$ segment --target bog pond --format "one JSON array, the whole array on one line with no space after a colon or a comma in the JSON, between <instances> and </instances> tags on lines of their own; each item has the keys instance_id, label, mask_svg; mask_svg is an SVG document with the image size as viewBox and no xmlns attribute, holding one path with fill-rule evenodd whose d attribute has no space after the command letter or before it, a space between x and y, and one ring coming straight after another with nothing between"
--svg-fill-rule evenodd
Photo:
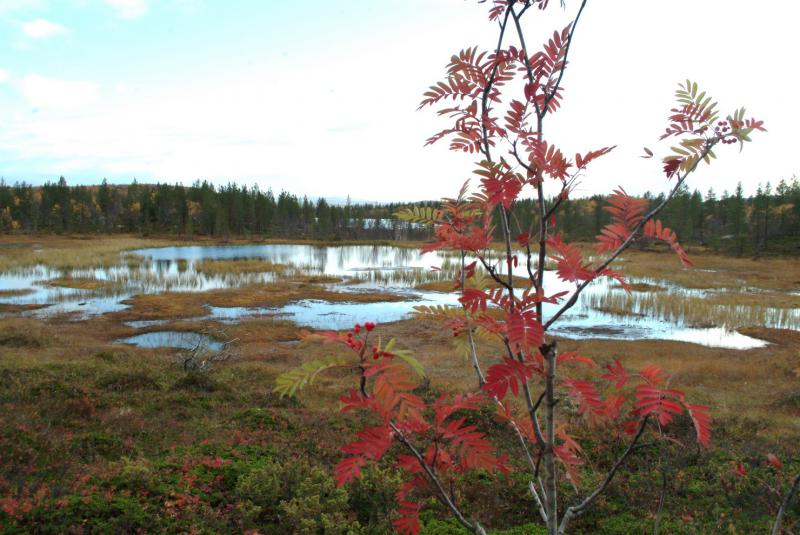
<instances>
[{"instance_id":1,"label":"bog pond","mask_svg":"<svg viewBox=\"0 0 800 535\"><path fill-rule=\"evenodd\" d=\"M301 326L319 329L344 329L360 321L389 322L408 317L416 305L458 305L455 293L431 290L432 283L451 280L461 264L457 258L441 253L421 254L417 249L377 245L323 246L292 244L213 246L204 245L151 248L122 252L117 263L86 269L59 270L39 265L0 274L0 304L5 305L3 315L60 316L79 322L101 315L126 312L134 296L183 293L226 292L304 279L329 291L353 296L333 300L297 297L277 306L219 306L203 301L200 313L189 319L227 323L262 317L289 319ZM667 281L648 279L631 280L637 290L628 295L614 280L602 279L590 285L573 308L565 314L550 332L568 338L659 339L686 341L712 346L743 349L764 346L765 342L736 332L737 327L754 326L800 329L800 310L793 308L773 308L767 305L715 304L723 292L735 292L741 289L688 289ZM141 318L125 322L130 328L148 330L120 342L151 347L192 347L204 340L198 333L172 332L166 326L171 319L147 319L145 310ZM548 293L573 290L573 286L559 281L554 272L545 272ZM359 293L388 294L392 299L357 300ZM545 305L545 317L554 314L556 305ZM163 324L164 331L149 332Z\"/></svg>"}]
</instances>

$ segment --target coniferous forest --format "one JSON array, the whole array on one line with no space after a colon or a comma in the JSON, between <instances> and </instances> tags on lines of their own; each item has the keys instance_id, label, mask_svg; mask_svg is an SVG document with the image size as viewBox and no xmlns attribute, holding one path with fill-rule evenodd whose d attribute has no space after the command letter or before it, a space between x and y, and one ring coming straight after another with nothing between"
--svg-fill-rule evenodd
<instances>
[{"instance_id":1,"label":"coniferous forest","mask_svg":"<svg viewBox=\"0 0 800 535\"><path fill-rule=\"evenodd\" d=\"M278 192L234 184L216 186L208 182L197 182L192 185L149 184L109 185L105 180L98 186L70 186L64 177L37 187L24 182L9 183L0 179L0 232L140 233L146 235L162 235L342 240L407 239L428 239L431 231L420 225L397 220L392 214L410 203L332 203L323 198L312 200L284 191ZM739 255L765 252L794 253L800 251L800 183L794 179L759 185L755 195L745 196L740 183L734 192L696 191L682 190L663 212L663 221L676 231L682 242L707 246L720 251ZM560 231L571 240L592 240L610 220L605 196L570 199L562 204L565 214ZM521 199L514 208L521 221L537 218L533 200ZM662 196L645 194L652 207L661 202ZM410 204L436 206L435 201Z\"/></svg>"}]
</instances>

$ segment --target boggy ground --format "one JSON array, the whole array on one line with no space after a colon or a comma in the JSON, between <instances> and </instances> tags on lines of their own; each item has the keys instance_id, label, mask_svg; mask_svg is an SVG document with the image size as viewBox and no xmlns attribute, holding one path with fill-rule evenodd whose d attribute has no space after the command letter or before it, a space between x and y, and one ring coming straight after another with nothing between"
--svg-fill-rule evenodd
<instances>
[{"instance_id":1,"label":"boggy ground","mask_svg":"<svg viewBox=\"0 0 800 535\"><path fill-rule=\"evenodd\" d=\"M111 344L114 339L135 332L111 315L87 322L47 321L30 318L5 318L0 323L0 511L1 532L14 533L258 532L263 533L386 533L398 475L390 468L371 469L363 480L346 489L335 490L329 471L340 457L339 448L362 422L359 416L338 415L336 398L354 383L346 373L323 377L298 400L277 398L272 392L276 375L309 359L325 356L332 348L298 340L296 325L286 321L263 319L222 326L207 322L177 320L158 329L208 331L234 342L235 357L205 375L184 372L173 349L146 350ZM800 440L800 332L754 329L746 333L772 342L767 348L745 351L714 349L686 343L658 341L559 341L560 351L578 350L604 364L616 356L632 369L653 361L674 373L673 386L684 389L693 401L712 405L715 420L714 443L709 452L693 446L663 448L671 480L661 533L764 533L780 499L767 488L786 484L762 462L769 451L783 458L787 474L800 470L797 445ZM636 456L591 513L573 526L576 533L624 534L650 532L661 489L656 447ZM448 333L419 319L378 326L376 334L385 339L391 335L420 359L430 380L419 392L430 399L442 391L475 388L471 369L451 347ZM467 482L463 503L490 527L524 526L505 533L540 533L520 474L494 479L474 477ZM604 467L617 445L602 429L583 425L577 435L588 450L600 450L599 458L586 466L586 487ZM461 533L435 505L426 513L423 534ZM515 449L507 432L487 410L476 421L499 445ZM735 462L743 462L751 476L745 480L731 474ZM787 519L789 528L800 520L800 508L795 504ZM565 483L561 493L566 504L575 492ZM496 348L484 347L480 355L489 363ZM691 444L687 422L677 426ZM574 411L564 404L565 417L575 419Z\"/></svg>"},{"instance_id":2,"label":"boggy ground","mask_svg":"<svg viewBox=\"0 0 800 535\"><path fill-rule=\"evenodd\" d=\"M346 373L323 376L298 399L282 399L271 393L276 375L307 360L325 356L332 348L298 340L298 326L278 319L260 319L229 326L193 319L201 298L167 294L134 298L132 310L83 322L10 317L0 319L0 530L7 533L387 533L399 475L388 464L368 470L363 479L345 489L335 489L330 473L343 445L363 423L360 415L338 415L338 397L355 383ZM675 428L683 443L654 445L637 452L590 513L574 524L573 533L612 535L651 533L661 492L661 468L669 475L661 532L674 534L767 533L789 477L800 469L800 332L746 327L741 332L770 341L766 348L739 351L666 341L559 340L559 351L577 350L604 365L616 357L631 369L653 362L673 373L672 386L685 390L692 402L710 404L715 419L712 449L705 451L692 444L689 423L681 419ZM429 378L417 391L428 400L445 391L475 389L474 373L450 345L448 330L418 319L378 326L376 336L395 337L421 361ZM460 499L465 509L499 533L542 534L522 471L506 477L469 476ZM148 329L205 331L223 340L232 340L233 357L205 374L185 372L176 350L114 346L113 339L149 330L128 328L122 321L161 318L171 322ZM723 283L710 271L699 271L690 279L700 287L740 287L742 282L774 291L787 290L799 279L797 266L783 259L739 259L694 255L702 270L727 270ZM566 399L559 407L590 456L581 489L591 488L622 445L601 427L583 425ZM212 294L216 304L248 306L280 302L327 290L310 280L294 280L294 287L262 287ZM671 280L689 276L661 252L635 252L621 265L630 273L644 263L643 274ZM46 243L59 252L46 256L53 265L86 266L93 264L83 239L62 237ZM471 418L497 445L516 453L510 433L487 410ZM462 533L433 502L423 515L424 535ZM130 238L97 242L109 263L121 249L154 245L152 241ZM800 522L800 500L795 500L784 525L795 533ZM764 462L767 452L779 455L785 467L779 474ZM480 356L487 365L499 354L497 347L482 345ZM562 504L570 504L577 492L565 481L561 489ZM20 265L34 257L24 252L0 263ZM30 249L33 241L11 247L8 237L1 240L7 251ZM731 471L740 462L750 475L740 479Z\"/></svg>"},{"instance_id":3,"label":"boggy ground","mask_svg":"<svg viewBox=\"0 0 800 535\"><path fill-rule=\"evenodd\" d=\"M187 237L166 236L160 237L145 237L127 234L104 235L90 234L67 234L59 235L35 234L0 234L0 272L16 268L40 264L62 269L96 267L116 264L119 260L119 252L150 247L190 245L286 244L333 245L394 245L402 247L419 247L419 242L383 242L300 240L266 239L257 237L249 238ZM211 273L218 267L212 262L205 266ZM242 271L246 272L255 265L242 263Z\"/></svg>"}]
</instances>

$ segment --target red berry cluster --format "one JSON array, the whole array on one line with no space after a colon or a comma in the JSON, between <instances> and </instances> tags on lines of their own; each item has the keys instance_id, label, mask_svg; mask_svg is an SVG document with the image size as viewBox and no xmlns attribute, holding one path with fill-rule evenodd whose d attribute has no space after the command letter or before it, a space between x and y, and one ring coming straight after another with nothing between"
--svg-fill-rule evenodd
<instances>
[{"instance_id":1,"label":"red berry cluster","mask_svg":"<svg viewBox=\"0 0 800 535\"><path fill-rule=\"evenodd\" d=\"M375 323L371 322L365 322L364 326L363 327L367 332L371 332L375 327ZM357 323L354 327L352 331L356 334L360 332L362 328L361 324Z\"/></svg>"},{"instance_id":2,"label":"red berry cluster","mask_svg":"<svg viewBox=\"0 0 800 535\"><path fill-rule=\"evenodd\" d=\"M347 335L347 338L345 342L348 346L356 352L360 354L363 347L364 347L365 343L364 341L360 339L355 337L354 335L354 331L350 331ZM359 329L355 331L357 334L360 330L360 325L355 327L359 327Z\"/></svg>"},{"instance_id":3,"label":"red berry cluster","mask_svg":"<svg viewBox=\"0 0 800 535\"><path fill-rule=\"evenodd\" d=\"M732 144L737 142L736 137L728 136L731 129L729 123L726 121L718 121L717 125L714 129L717 136L721 136L721 142L724 144Z\"/></svg>"},{"instance_id":4,"label":"red berry cluster","mask_svg":"<svg viewBox=\"0 0 800 535\"><path fill-rule=\"evenodd\" d=\"M393 357L396 356L392 353L390 353L385 351L379 350L377 346L372 346L371 351L372 349L372 358L376 360L381 357Z\"/></svg>"},{"instance_id":5,"label":"red berry cluster","mask_svg":"<svg viewBox=\"0 0 800 535\"><path fill-rule=\"evenodd\" d=\"M345 343L363 359L365 354L365 350L369 333L374 330L376 324L372 322L365 322L362 328L361 324L355 324L353 328L347 334ZM370 349L372 358L376 360L381 357L394 357L394 354L380 350L378 346L372 345ZM366 331L363 339L357 337L361 332L363 328Z\"/></svg>"}]
</instances>

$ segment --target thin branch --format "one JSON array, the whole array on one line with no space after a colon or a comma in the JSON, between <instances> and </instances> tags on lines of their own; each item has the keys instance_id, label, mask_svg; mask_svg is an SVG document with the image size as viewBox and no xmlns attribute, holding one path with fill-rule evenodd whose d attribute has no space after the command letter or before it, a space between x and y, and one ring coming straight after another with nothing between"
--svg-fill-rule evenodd
<instances>
[{"instance_id":1,"label":"thin branch","mask_svg":"<svg viewBox=\"0 0 800 535\"><path fill-rule=\"evenodd\" d=\"M770 535L778 535L782 522L783 517L788 507L795 492L800 484L800 473L794 479L792 484L784 499L778 512Z\"/></svg>"},{"instance_id":2,"label":"thin branch","mask_svg":"<svg viewBox=\"0 0 800 535\"><path fill-rule=\"evenodd\" d=\"M490 149L488 132L487 132L485 119L488 113L489 99L490 92L494 85L497 71L499 68L499 63L496 61L483 92L481 100L481 126L483 146L482 150L488 161L492 161ZM495 59L499 55L502 45L507 24L511 9L507 10L503 21L500 27L498 42L495 51Z\"/></svg>"},{"instance_id":3,"label":"thin branch","mask_svg":"<svg viewBox=\"0 0 800 535\"><path fill-rule=\"evenodd\" d=\"M615 251L594 270L595 277L585 281L580 284L567 302L544 324L543 329L546 331L555 321L575 304L579 296L587 286L623 252L631 245L636 238L638 233L645 225L649 221L659 214L677 193L683 185L688 176L695 171L700 162L707 156L714 146L718 143L718 139L712 139L706 146L700 155L694 163L683 175L679 177L676 184L673 188L660 204L655 207L636 225L628 237Z\"/></svg>"},{"instance_id":4,"label":"thin branch","mask_svg":"<svg viewBox=\"0 0 800 535\"><path fill-rule=\"evenodd\" d=\"M468 326L467 333L469 343L471 360L478 379L479 387L482 388L485 383L485 378L481 368L477 355L477 350L474 339L472 326ZM462 250L461 255L460 289L463 295L466 281L465 266L465 254ZM464 316L468 321L468 314L465 306L463 306Z\"/></svg>"},{"instance_id":5,"label":"thin branch","mask_svg":"<svg viewBox=\"0 0 800 535\"><path fill-rule=\"evenodd\" d=\"M481 534L485 534L485 530L477 523L473 524L467 520L442 485L438 478L433 472L420 453L408 440L399 428L391 421L390 426L400 442L408 449L417 460L429 479L434 485L439 493L439 497L442 502L451 512L459 523L467 529L475 533Z\"/></svg>"},{"instance_id":6,"label":"thin branch","mask_svg":"<svg viewBox=\"0 0 800 535\"><path fill-rule=\"evenodd\" d=\"M542 115L546 114L550 103L555 96L558 90L566 68L568 55L572 44L573 36L579 20L588 0L583 0L576 16L571 26L560 73L552 92L546 98L542 110Z\"/></svg>"},{"instance_id":7,"label":"thin branch","mask_svg":"<svg viewBox=\"0 0 800 535\"><path fill-rule=\"evenodd\" d=\"M560 535L564 534L569 523L573 518L578 516L585 512L592 504L597 497L605 490L613 479L618 470L633 450L635 445L641 437L649 420L649 415L642 420L637 433L626 449L613 465L600 485L580 503L567 509L559 526L558 533Z\"/></svg>"},{"instance_id":8,"label":"thin branch","mask_svg":"<svg viewBox=\"0 0 800 535\"><path fill-rule=\"evenodd\" d=\"M662 482L660 498L655 518L653 535L659 535L660 531L660 525L663 514L663 510L666 498L668 487L668 481L666 468L662 466L661 473Z\"/></svg>"},{"instance_id":9,"label":"thin branch","mask_svg":"<svg viewBox=\"0 0 800 535\"><path fill-rule=\"evenodd\" d=\"M524 37L524 33L521 28L520 19L527 7L518 14L513 10L513 3L509 7L508 12L510 12L514 20L515 25L520 44L524 57L527 77L530 84L533 84L533 73L531 68ZM537 100L533 98L533 101L537 117L543 116Z\"/></svg>"},{"instance_id":10,"label":"thin branch","mask_svg":"<svg viewBox=\"0 0 800 535\"><path fill-rule=\"evenodd\" d=\"M538 510L543 521L547 524L547 514L545 510L544 505L536 490L535 486L533 482L529 482L529 487L532 494L537 504Z\"/></svg>"}]
</instances>

